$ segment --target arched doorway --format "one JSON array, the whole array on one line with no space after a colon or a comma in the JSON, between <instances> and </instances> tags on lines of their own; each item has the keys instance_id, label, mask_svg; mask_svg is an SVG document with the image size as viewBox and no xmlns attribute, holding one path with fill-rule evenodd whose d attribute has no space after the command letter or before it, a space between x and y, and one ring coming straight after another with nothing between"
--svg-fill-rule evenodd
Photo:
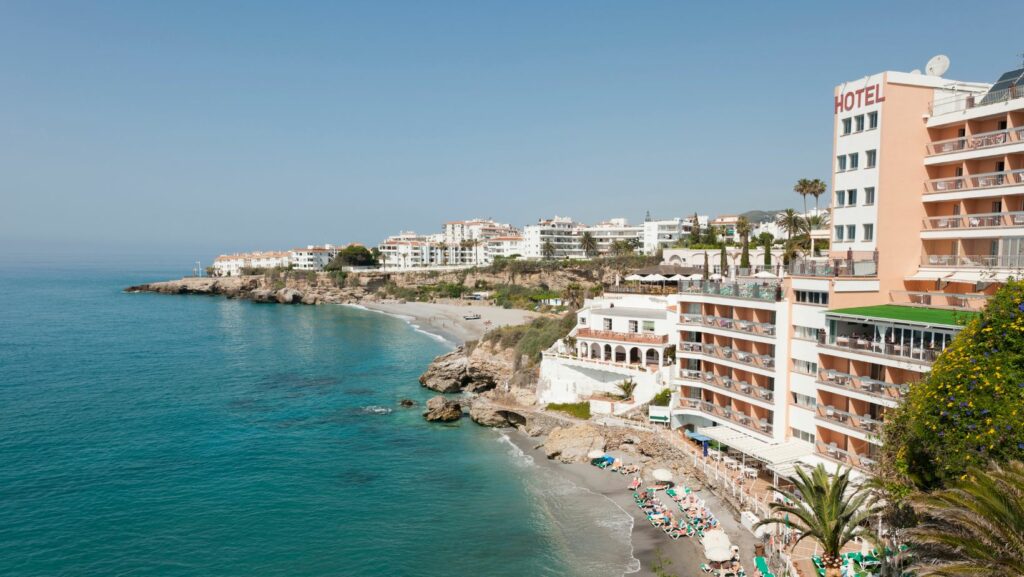
<instances>
[{"instance_id":1,"label":"arched doorway","mask_svg":"<svg viewBox=\"0 0 1024 577\"><path fill-rule=\"evenodd\" d=\"M620 345L620 346L615 347L614 356L614 362L625 362L627 357L626 351L624 347Z\"/></svg>"},{"instance_id":2,"label":"arched doorway","mask_svg":"<svg viewBox=\"0 0 1024 577\"><path fill-rule=\"evenodd\" d=\"M660 365L660 357L659 352L655 349L648 349L646 352L645 365Z\"/></svg>"},{"instance_id":3,"label":"arched doorway","mask_svg":"<svg viewBox=\"0 0 1024 577\"><path fill-rule=\"evenodd\" d=\"M641 360L641 354L639 348L635 347L632 347L629 352L629 364L639 364Z\"/></svg>"},{"instance_id":4,"label":"arched doorway","mask_svg":"<svg viewBox=\"0 0 1024 577\"><path fill-rule=\"evenodd\" d=\"M604 355L603 359L606 360L612 360L612 350L610 345L606 344L605 346L604 344Z\"/></svg>"}]
</instances>

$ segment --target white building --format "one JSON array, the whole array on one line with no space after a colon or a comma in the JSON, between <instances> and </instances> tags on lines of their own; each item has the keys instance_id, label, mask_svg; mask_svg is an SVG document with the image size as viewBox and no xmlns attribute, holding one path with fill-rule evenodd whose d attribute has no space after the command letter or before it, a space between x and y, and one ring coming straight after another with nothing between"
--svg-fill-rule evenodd
<instances>
[{"instance_id":1,"label":"white building","mask_svg":"<svg viewBox=\"0 0 1024 577\"><path fill-rule=\"evenodd\" d=\"M555 251L551 258L560 259L582 259L586 258L579 239L585 226L574 221L569 217L556 216L551 219L541 219L538 224L525 226L523 230L523 254L524 258L538 259L545 258L543 251L544 246L550 242Z\"/></svg>"},{"instance_id":2,"label":"white building","mask_svg":"<svg viewBox=\"0 0 1024 577\"><path fill-rule=\"evenodd\" d=\"M642 245L644 229L643 225L630 225L626 218L613 218L597 224L583 227L581 233L589 233L595 240L598 255L611 254L614 243L621 242L629 242L638 247Z\"/></svg>"},{"instance_id":3,"label":"white building","mask_svg":"<svg viewBox=\"0 0 1024 577\"><path fill-rule=\"evenodd\" d=\"M385 268L396 269L406 269L421 268L438 265L442 262L443 256L442 252L438 247L438 243L432 241L411 231L403 231L397 235L389 237L378 246L382 264Z\"/></svg>"},{"instance_id":4,"label":"white building","mask_svg":"<svg viewBox=\"0 0 1024 577\"><path fill-rule=\"evenodd\" d=\"M642 226L642 249L644 254L653 255L660 249L669 248L681 239L688 237L692 231L692 217L682 218L677 217L672 219L652 220L646 220ZM708 216L698 216L697 222L702 229L708 226Z\"/></svg>"},{"instance_id":5,"label":"white building","mask_svg":"<svg viewBox=\"0 0 1024 577\"><path fill-rule=\"evenodd\" d=\"M577 324L570 334L571 347L561 340L545 353L541 364L537 398L543 403L590 401L592 412L620 414L649 401L659 392L671 386L674 360L673 333L675 329L675 319L668 309L666 296L606 293L603 297L587 300L577 314ZM613 397L621 392L617 386L628 378L637 384L631 401L616 401Z\"/></svg>"},{"instance_id":6,"label":"white building","mask_svg":"<svg viewBox=\"0 0 1024 577\"><path fill-rule=\"evenodd\" d=\"M300 248L292 249L289 253L289 257L293 268L297 270L303 270L322 271L337 255L340 250L336 245L326 244L322 246L308 245L304 248Z\"/></svg>"},{"instance_id":7,"label":"white building","mask_svg":"<svg viewBox=\"0 0 1024 577\"><path fill-rule=\"evenodd\" d=\"M221 255L215 258L213 265L214 276L239 276L243 273L243 269L258 269L287 268L291 265L290 252L259 251L246 253L237 253L229 255Z\"/></svg>"},{"instance_id":8,"label":"white building","mask_svg":"<svg viewBox=\"0 0 1024 577\"><path fill-rule=\"evenodd\" d=\"M514 256L522 256L523 250L523 238L520 236L504 236L487 239L485 246L485 260L489 263L494 262L496 257L510 258Z\"/></svg>"}]
</instances>

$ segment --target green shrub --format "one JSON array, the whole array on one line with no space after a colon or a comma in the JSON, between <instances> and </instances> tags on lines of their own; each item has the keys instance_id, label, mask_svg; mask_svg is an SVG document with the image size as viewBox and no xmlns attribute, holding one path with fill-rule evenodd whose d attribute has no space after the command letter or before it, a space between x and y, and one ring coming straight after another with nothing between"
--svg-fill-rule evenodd
<instances>
[{"instance_id":1,"label":"green shrub","mask_svg":"<svg viewBox=\"0 0 1024 577\"><path fill-rule=\"evenodd\" d=\"M990 460L1001 462L1024 459L1024 296L1024 281L1010 281L999 291L980 315L968 323L936 361L923 382L911 386L905 402L887 413L883 430L882 475L891 479L903 479L925 489L938 487L963 475L967 468L974 465L982 466Z\"/></svg>"},{"instance_id":2,"label":"green shrub","mask_svg":"<svg viewBox=\"0 0 1024 577\"><path fill-rule=\"evenodd\" d=\"M575 314L570 313L558 318L540 317L527 324L503 327L490 331L485 335L484 340L507 348L514 347L518 356L527 356L531 363L539 362L542 352L550 347L557 341L567 336L575 325L576 319Z\"/></svg>"},{"instance_id":3,"label":"green shrub","mask_svg":"<svg viewBox=\"0 0 1024 577\"><path fill-rule=\"evenodd\" d=\"M557 411L565 413L580 419L590 419L591 415L589 402L581 402L577 403L554 403L546 405L546 410Z\"/></svg>"},{"instance_id":4,"label":"green shrub","mask_svg":"<svg viewBox=\"0 0 1024 577\"><path fill-rule=\"evenodd\" d=\"M651 401L650 404L654 406L665 407L669 405L672 393L672 389L666 388L656 394Z\"/></svg>"}]
</instances>

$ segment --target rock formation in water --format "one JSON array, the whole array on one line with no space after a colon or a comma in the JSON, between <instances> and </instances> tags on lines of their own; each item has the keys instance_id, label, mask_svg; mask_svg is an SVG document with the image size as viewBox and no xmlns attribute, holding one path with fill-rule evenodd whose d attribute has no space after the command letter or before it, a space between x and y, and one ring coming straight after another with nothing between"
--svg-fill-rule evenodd
<instances>
[{"instance_id":1,"label":"rock formation in water","mask_svg":"<svg viewBox=\"0 0 1024 577\"><path fill-rule=\"evenodd\" d=\"M426 410L423 414L424 418L428 421L451 422L460 419L462 415L462 409L459 402L445 398L444 396L439 395L430 399L426 405Z\"/></svg>"}]
</instances>

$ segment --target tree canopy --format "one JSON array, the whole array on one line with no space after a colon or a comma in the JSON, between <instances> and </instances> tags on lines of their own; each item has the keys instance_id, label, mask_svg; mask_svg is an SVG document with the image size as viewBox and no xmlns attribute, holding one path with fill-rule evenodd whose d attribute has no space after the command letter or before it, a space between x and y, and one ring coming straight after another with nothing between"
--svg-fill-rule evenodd
<instances>
[{"instance_id":1,"label":"tree canopy","mask_svg":"<svg viewBox=\"0 0 1024 577\"><path fill-rule=\"evenodd\" d=\"M378 263L377 255L373 252L365 247L360 245L350 245L338 251L338 253L325 268L325 270L340 270L344 267L353 266L376 266Z\"/></svg>"},{"instance_id":2,"label":"tree canopy","mask_svg":"<svg viewBox=\"0 0 1024 577\"><path fill-rule=\"evenodd\" d=\"M1001 462L1024 459L1024 282L1012 280L1002 287L979 316L968 323L936 361L924 381L911 385L905 402L887 414L883 434L882 471L891 478L909 481L921 488L928 489L943 486L964 475L968 467L983 466L990 461Z\"/></svg>"}]
</instances>

